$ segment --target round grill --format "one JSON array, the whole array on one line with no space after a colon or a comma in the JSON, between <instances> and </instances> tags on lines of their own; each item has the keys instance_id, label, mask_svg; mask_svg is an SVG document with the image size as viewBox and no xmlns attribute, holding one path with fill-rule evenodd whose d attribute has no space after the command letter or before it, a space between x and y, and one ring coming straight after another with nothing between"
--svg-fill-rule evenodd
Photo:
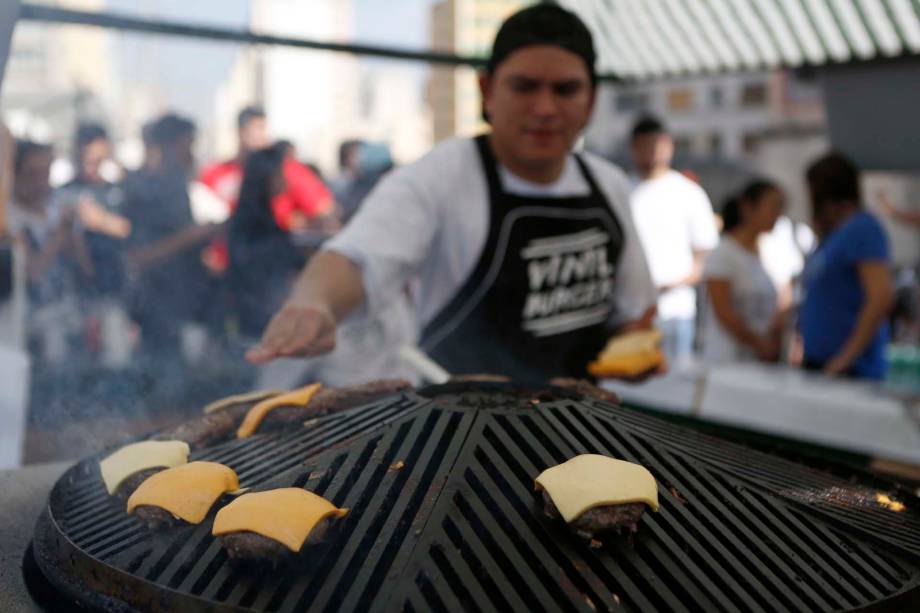
<instances>
[{"instance_id":1,"label":"round grill","mask_svg":"<svg viewBox=\"0 0 920 613\"><path fill-rule=\"evenodd\" d=\"M58 482L35 532L36 560L53 583L79 602L104 610L209 611L248 609L264 611L410 611L445 610L596 611L752 611L911 610L920 604L920 525L917 500L901 492L896 497L908 506L900 513L880 505L870 485L848 481L627 410L556 389L535 392L508 385L483 383L432 387L321 419L305 428L221 444L193 454L193 458L223 462L237 471L244 488L305 487L352 511L323 543L296 564L258 575L235 568L210 533L212 516L201 524L152 534L103 489L96 456L76 464ZM644 464L658 480L661 510L644 514L636 535L614 539L596 550L544 515L532 481L542 470L581 453L599 453Z\"/></svg>"}]
</instances>

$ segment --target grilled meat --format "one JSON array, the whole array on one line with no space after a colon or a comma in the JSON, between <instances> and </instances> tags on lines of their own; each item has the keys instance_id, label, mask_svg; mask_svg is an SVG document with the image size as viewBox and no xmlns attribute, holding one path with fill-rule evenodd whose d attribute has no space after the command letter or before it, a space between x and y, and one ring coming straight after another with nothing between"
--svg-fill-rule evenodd
<instances>
[{"instance_id":1,"label":"grilled meat","mask_svg":"<svg viewBox=\"0 0 920 613\"><path fill-rule=\"evenodd\" d=\"M449 382L454 383L479 382L506 383L512 380L508 377L503 375L484 373L477 373L475 374L455 375L450 377Z\"/></svg>"},{"instance_id":2,"label":"grilled meat","mask_svg":"<svg viewBox=\"0 0 920 613\"><path fill-rule=\"evenodd\" d=\"M265 562L275 565L299 554L301 552L294 553L283 544L271 538L249 531L244 531L222 535L218 537L222 547L227 551L229 557L233 560L251 562ZM332 519L328 518L319 522L313 529L301 549L302 553L304 547L318 544L324 540Z\"/></svg>"},{"instance_id":3,"label":"grilled meat","mask_svg":"<svg viewBox=\"0 0 920 613\"><path fill-rule=\"evenodd\" d=\"M555 378L550 380L550 384L555 386L574 391L591 398L613 404L619 404L621 399L614 393L601 388L584 379L566 378Z\"/></svg>"},{"instance_id":4,"label":"grilled meat","mask_svg":"<svg viewBox=\"0 0 920 613\"><path fill-rule=\"evenodd\" d=\"M228 407L219 411L197 417L155 436L153 440L176 440L185 441L193 449L198 449L206 447L229 438L252 405L252 402Z\"/></svg>"},{"instance_id":5,"label":"grilled meat","mask_svg":"<svg viewBox=\"0 0 920 613\"><path fill-rule=\"evenodd\" d=\"M179 524L182 520L176 517L170 512L157 506L147 505L140 505L134 510L134 514L143 521L146 526L151 530L158 530L170 528Z\"/></svg>"},{"instance_id":6,"label":"grilled meat","mask_svg":"<svg viewBox=\"0 0 920 613\"><path fill-rule=\"evenodd\" d=\"M266 431L295 424L300 425L306 420L353 408L370 403L411 387L408 381L400 379L382 380L344 388L323 387L319 390L307 406L280 407L268 413L260 426L260 431Z\"/></svg>"},{"instance_id":7,"label":"grilled meat","mask_svg":"<svg viewBox=\"0 0 920 613\"><path fill-rule=\"evenodd\" d=\"M569 524L570 528L579 536L589 541L606 534L618 533L625 527L629 533L636 532L638 523L645 511L646 507L645 503L629 503L625 504L596 507L585 512ZM548 516L555 519L561 519L561 515L547 492L543 490L544 513Z\"/></svg>"},{"instance_id":8,"label":"grilled meat","mask_svg":"<svg viewBox=\"0 0 920 613\"><path fill-rule=\"evenodd\" d=\"M149 477L165 469L162 467L156 467L139 471L126 478L118 487L115 492L115 496L121 501L126 501L135 490Z\"/></svg>"},{"instance_id":9,"label":"grilled meat","mask_svg":"<svg viewBox=\"0 0 920 613\"><path fill-rule=\"evenodd\" d=\"M408 381L398 379L376 381L365 384L343 388L321 388L307 406L278 407L268 413L259 428L262 432L294 425L298 426L308 419L352 408L375 401L412 386ZM247 413L256 402L248 402L234 405L196 418L155 436L155 440L179 440L187 442L192 449L200 449L231 438Z\"/></svg>"}]
</instances>

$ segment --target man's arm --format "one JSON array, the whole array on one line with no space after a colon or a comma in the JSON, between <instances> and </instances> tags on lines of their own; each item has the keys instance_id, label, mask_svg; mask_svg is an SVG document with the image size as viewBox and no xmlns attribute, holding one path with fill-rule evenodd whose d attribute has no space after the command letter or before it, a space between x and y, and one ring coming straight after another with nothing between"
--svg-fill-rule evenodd
<instances>
[{"instance_id":1,"label":"man's arm","mask_svg":"<svg viewBox=\"0 0 920 613\"><path fill-rule=\"evenodd\" d=\"M694 286L701 282L706 256L718 245L719 237L711 204L707 195L701 187L694 185L692 189L692 197L688 197L686 204L688 208L689 220L690 244L693 256L693 263L690 271L683 278L659 288L662 292L685 286Z\"/></svg>"},{"instance_id":2,"label":"man's arm","mask_svg":"<svg viewBox=\"0 0 920 613\"><path fill-rule=\"evenodd\" d=\"M874 260L857 263L857 269L865 300L859 313L856 325L840 351L825 365L824 374L834 375L846 372L870 343L879 327L887 316L893 301L892 277L887 262Z\"/></svg>"},{"instance_id":3,"label":"man's arm","mask_svg":"<svg viewBox=\"0 0 920 613\"><path fill-rule=\"evenodd\" d=\"M312 259L296 284L289 300L269 324L260 343L247 353L247 358L254 363L263 363L278 357L316 355L334 349L336 325L360 306L372 314L403 293L408 282L430 256L431 247L441 219L438 208L451 200L430 196L428 189L439 177L430 169L419 168L423 161L387 176L381 182L346 228L330 240L325 249Z\"/></svg>"},{"instance_id":4,"label":"man's arm","mask_svg":"<svg viewBox=\"0 0 920 613\"><path fill-rule=\"evenodd\" d=\"M249 350L246 355L249 361L260 364L279 357L307 356L327 353L334 348L337 323L346 317L365 300L365 291L360 269L349 259L333 251L321 251L310 262L298 280L292 293L285 305L273 318L266 329L259 344Z\"/></svg>"},{"instance_id":5,"label":"man's arm","mask_svg":"<svg viewBox=\"0 0 920 613\"><path fill-rule=\"evenodd\" d=\"M907 224L920 227L920 211L910 211L893 208L890 212L890 216L894 219Z\"/></svg>"},{"instance_id":6,"label":"man's arm","mask_svg":"<svg viewBox=\"0 0 920 613\"><path fill-rule=\"evenodd\" d=\"M226 222L222 224L190 225L162 239L132 250L127 255L128 259L137 269L141 271L162 261L170 259L177 254L198 244L206 242L226 229Z\"/></svg>"},{"instance_id":7,"label":"man's arm","mask_svg":"<svg viewBox=\"0 0 920 613\"><path fill-rule=\"evenodd\" d=\"M882 212L887 216L893 219L909 225L920 227L920 211L910 211L897 208L891 201L884 190L879 190L877 195Z\"/></svg>"},{"instance_id":8,"label":"man's arm","mask_svg":"<svg viewBox=\"0 0 920 613\"><path fill-rule=\"evenodd\" d=\"M91 198L83 198L77 202L76 207L78 217L85 228L118 239L125 239L131 234L131 224L128 219L115 213L110 212L103 206Z\"/></svg>"},{"instance_id":9,"label":"man's arm","mask_svg":"<svg viewBox=\"0 0 920 613\"><path fill-rule=\"evenodd\" d=\"M691 270L686 276L673 283L664 285L659 287L659 291L664 292L685 286L695 286L701 281L706 258L710 251L693 249L693 262Z\"/></svg>"}]
</instances>

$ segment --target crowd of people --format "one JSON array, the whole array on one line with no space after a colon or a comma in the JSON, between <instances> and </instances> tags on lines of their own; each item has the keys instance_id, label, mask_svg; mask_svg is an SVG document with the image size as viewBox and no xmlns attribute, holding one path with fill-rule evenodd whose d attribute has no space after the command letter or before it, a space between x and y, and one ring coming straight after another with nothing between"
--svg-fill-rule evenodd
<instances>
[{"instance_id":1,"label":"crowd of people","mask_svg":"<svg viewBox=\"0 0 920 613\"><path fill-rule=\"evenodd\" d=\"M204 331L205 351L220 359L233 344L257 337L286 296L297 273L321 242L339 230L344 213L335 194L344 194L353 215L362 197L392 164L385 146L349 140L339 179L327 185L315 169L299 161L290 143L270 140L265 113L259 107L247 107L238 116L239 149L234 158L199 167L195 159L196 125L189 119L170 112L143 125L144 160L138 168L127 170L114 163L111 140L105 126L96 122L79 123L73 140L72 179L53 188L51 181L55 152L49 144L13 138L5 132L2 141L7 152L3 184L11 186L0 216L0 252L4 271L0 282L4 343L28 350L35 368L123 367L130 363L174 385L186 369L188 327Z\"/></svg>"},{"instance_id":2,"label":"crowd of people","mask_svg":"<svg viewBox=\"0 0 920 613\"><path fill-rule=\"evenodd\" d=\"M637 175L631 199L632 210L659 295L657 306L667 354L675 362L696 352L704 363L713 364L747 361L782 362L829 374L879 380L886 372L885 348L889 341L889 321L894 299L890 240L879 220L864 209L860 172L845 156L832 152L813 162L803 174L811 205L811 227L796 224L784 215L786 194L776 183L761 179L751 181L715 214L705 192L691 180L670 168L674 143L661 123L650 117L639 121L632 132L632 151Z\"/></svg>"},{"instance_id":3,"label":"crowd of people","mask_svg":"<svg viewBox=\"0 0 920 613\"><path fill-rule=\"evenodd\" d=\"M629 138L635 173L631 178L598 156L571 152L593 109L595 78L592 37L577 17L558 7L542 5L519 12L502 25L481 84L489 134L444 142L419 161L395 171L386 147L355 141L341 144L341 177L327 183L298 158L290 142L270 140L265 112L252 106L239 113L237 155L199 170L194 159L196 128L191 120L169 113L143 126L144 163L113 181L102 171L111 158L111 142L103 125L81 124L74 139L74 179L53 190L49 179L54 152L47 144L16 141L5 235L13 239L28 288L27 343L37 363L106 359L108 323L123 313L132 332L127 353L163 372L183 372L183 327L197 322L220 353L231 336L253 346L247 355L253 363L328 353L339 342L324 371L315 370L322 360L288 362L264 371L258 385L293 385L306 376L339 382L398 374L397 348L418 344L452 372L495 372L522 378L580 374L611 333L655 324L671 365L694 356L710 364L744 361L782 362L835 375L883 379L889 319L894 299L890 246L882 224L864 208L859 169L840 153L823 155L803 172L811 207L811 229L786 217L783 188L768 180L754 180L716 211L698 182L671 167L675 143L663 124L652 116L638 119ZM887 210L913 224L916 219L887 203Z\"/></svg>"}]
</instances>

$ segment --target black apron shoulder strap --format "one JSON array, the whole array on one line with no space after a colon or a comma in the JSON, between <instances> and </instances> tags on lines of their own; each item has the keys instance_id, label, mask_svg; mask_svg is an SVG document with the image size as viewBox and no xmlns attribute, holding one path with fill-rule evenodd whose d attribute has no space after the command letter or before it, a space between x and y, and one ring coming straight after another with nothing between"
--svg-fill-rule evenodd
<instances>
[{"instance_id":1,"label":"black apron shoulder strap","mask_svg":"<svg viewBox=\"0 0 920 613\"><path fill-rule=\"evenodd\" d=\"M588 167L588 166L581 154L575 153L574 156L583 176L587 182L592 193L592 195L599 195L603 196L603 192L599 188L593 174Z\"/></svg>"},{"instance_id":2,"label":"black apron shoulder strap","mask_svg":"<svg viewBox=\"0 0 920 613\"><path fill-rule=\"evenodd\" d=\"M485 174L490 194L499 194L503 192L501 181L498 172L498 165L492 151L489 143L488 134L481 134L474 139L476 143L480 158Z\"/></svg>"},{"instance_id":3,"label":"black apron shoulder strap","mask_svg":"<svg viewBox=\"0 0 920 613\"><path fill-rule=\"evenodd\" d=\"M574 156L585 179L588 182L592 198L603 202L609 211L618 231L621 236L625 236L620 219L606 195L600 189L593 174L590 170L582 155L576 153Z\"/></svg>"}]
</instances>

